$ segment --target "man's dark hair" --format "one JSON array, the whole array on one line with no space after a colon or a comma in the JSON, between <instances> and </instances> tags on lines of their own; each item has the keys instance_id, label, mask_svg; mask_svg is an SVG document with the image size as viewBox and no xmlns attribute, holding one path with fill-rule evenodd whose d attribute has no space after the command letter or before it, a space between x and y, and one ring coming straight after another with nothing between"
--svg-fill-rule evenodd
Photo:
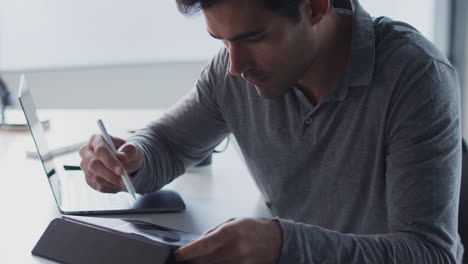
<instances>
[{"instance_id":1,"label":"man's dark hair","mask_svg":"<svg viewBox=\"0 0 468 264\"><path fill-rule=\"evenodd\" d=\"M263 0L266 8L270 10L287 16L293 20L293 21L298 22L300 19L299 5L304 0ZM177 5L180 12L185 15L192 15L210 7L224 0L176 0Z\"/></svg>"}]
</instances>

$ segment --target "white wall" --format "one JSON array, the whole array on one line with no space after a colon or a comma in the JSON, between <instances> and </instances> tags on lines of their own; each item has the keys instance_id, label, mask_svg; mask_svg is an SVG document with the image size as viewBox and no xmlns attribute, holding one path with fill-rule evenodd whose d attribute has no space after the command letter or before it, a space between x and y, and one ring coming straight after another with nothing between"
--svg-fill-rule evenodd
<instances>
[{"instance_id":1,"label":"white wall","mask_svg":"<svg viewBox=\"0 0 468 264\"><path fill-rule=\"evenodd\" d=\"M149 65L134 65L72 69L65 69L41 71L26 71L25 74L38 108L44 108L167 108L171 106L193 87L202 69L206 62L186 62L184 63L161 63ZM6 72L2 76L10 88L15 98L18 93L18 87L21 72Z\"/></svg>"},{"instance_id":2,"label":"white wall","mask_svg":"<svg viewBox=\"0 0 468 264\"><path fill-rule=\"evenodd\" d=\"M369 13L374 17L383 16L387 16L393 19L408 23L414 27L435 44L446 54L448 54L449 44L448 40L450 31L449 17L450 13L450 1L446 0L364 0L360 0L360 2Z\"/></svg>"},{"instance_id":3,"label":"white wall","mask_svg":"<svg viewBox=\"0 0 468 264\"><path fill-rule=\"evenodd\" d=\"M221 44L207 35L202 15L189 19L178 13L174 0L74 0L0 0L0 70L7 71L98 65L114 64L141 63L205 60L215 52ZM445 0L360 0L373 16L387 15L395 19L406 21L413 25L430 39L437 42L444 50L443 43L433 31L442 24L438 20L445 11L439 6L449 2Z\"/></svg>"},{"instance_id":4,"label":"white wall","mask_svg":"<svg viewBox=\"0 0 468 264\"><path fill-rule=\"evenodd\" d=\"M205 60L217 51L220 44L207 34L202 15L188 18L181 15L176 8L175 0L139 0L133 1L119 0L0 0L0 69L7 71L66 67L114 64Z\"/></svg>"},{"instance_id":5,"label":"white wall","mask_svg":"<svg viewBox=\"0 0 468 264\"><path fill-rule=\"evenodd\" d=\"M20 72L27 72L30 83L39 108L131 108L168 107L172 104L192 87L205 63L220 47L220 42L213 39L207 34L202 15L190 18L183 16L177 11L174 0L138 0L132 1L116 0L0 0L0 71L10 88L16 93ZM447 38L444 33L448 34L447 25L444 20L448 14L447 0L361 0L362 4L372 16L385 15L395 19L409 22L443 49Z\"/></svg>"},{"instance_id":6,"label":"white wall","mask_svg":"<svg viewBox=\"0 0 468 264\"><path fill-rule=\"evenodd\" d=\"M395 20L398 20L406 22L414 26L423 34L432 39L434 34L433 29L434 29L433 20L433 13L435 2L441 0L394 0L390 1L386 0L360 0L361 3L368 12L374 17L383 16L387 16Z\"/></svg>"}]
</instances>

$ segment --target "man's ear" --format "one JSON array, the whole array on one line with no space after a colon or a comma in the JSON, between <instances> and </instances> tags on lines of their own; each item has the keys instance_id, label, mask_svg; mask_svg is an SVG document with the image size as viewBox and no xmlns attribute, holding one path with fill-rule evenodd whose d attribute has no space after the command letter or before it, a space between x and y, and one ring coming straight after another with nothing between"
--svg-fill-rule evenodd
<instances>
[{"instance_id":1,"label":"man's ear","mask_svg":"<svg viewBox=\"0 0 468 264\"><path fill-rule=\"evenodd\" d=\"M331 1L333 0L305 0L305 4L307 9L307 17L311 24L314 25L321 21L324 16L330 11L331 7Z\"/></svg>"}]
</instances>

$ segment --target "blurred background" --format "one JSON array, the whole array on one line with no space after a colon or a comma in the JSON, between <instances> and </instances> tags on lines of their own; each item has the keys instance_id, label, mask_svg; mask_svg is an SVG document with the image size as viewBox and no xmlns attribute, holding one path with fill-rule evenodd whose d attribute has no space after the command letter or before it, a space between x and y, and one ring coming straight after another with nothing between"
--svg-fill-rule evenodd
<instances>
[{"instance_id":1,"label":"blurred background","mask_svg":"<svg viewBox=\"0 0 468 264\"><path fill-rule=\"evenodd\" d=\"M0 0L0 74L16 99L20 73L26 74L39 108L166 108L173 104L185 93L192 88L202 68L221 47L221 43L207 34L202 16L186 17L177 12L175 0L141 0L135 1L113 0L82 0L78 1L62 0ZM458 70L463 92L468 85L468 31L467 26L468 0L359 0L372 16L387 16L393 19L407 22L415 27L447 55ZM464 106L464 120L468 115L467 110ZM465 135L468 130L465 123Z\"/></svg>"}]
</instances>

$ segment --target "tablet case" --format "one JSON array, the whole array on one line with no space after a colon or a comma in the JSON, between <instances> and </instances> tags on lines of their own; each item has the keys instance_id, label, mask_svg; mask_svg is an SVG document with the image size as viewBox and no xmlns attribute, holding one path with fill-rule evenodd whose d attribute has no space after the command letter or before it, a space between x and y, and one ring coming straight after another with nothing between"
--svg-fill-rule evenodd
<instances>
[{"instance_id":1,"label":"tablet case","mask_svg":"<svg viewBox=\"0 0 468 264\"><path fill-rule=\"evenodd\" d=\"M148 238L135 234L130 234L73 221L69 219L55 218L49 225L33 249L31 254L63 263L86 263L90 264L107 263L140 263L165 264L176 263L173 258L173 251L177 248L161 244Z\"/></svg>"}]
</instances>

